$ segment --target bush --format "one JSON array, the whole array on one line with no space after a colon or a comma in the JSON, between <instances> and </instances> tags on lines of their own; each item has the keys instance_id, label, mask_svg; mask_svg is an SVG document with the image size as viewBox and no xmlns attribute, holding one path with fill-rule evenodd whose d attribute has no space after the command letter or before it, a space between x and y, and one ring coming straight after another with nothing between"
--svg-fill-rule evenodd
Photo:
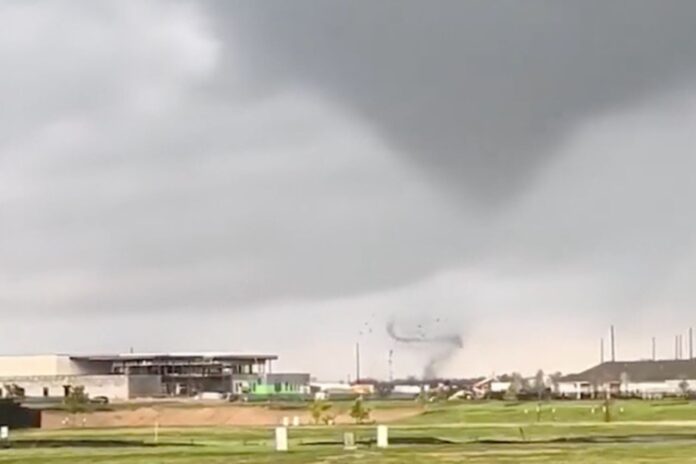
<instances>
[{"instance_id":1,"label":"bush","mask_svg":"<svg viewBox=\"0 0 696 464\"><path fill-rule=\"evenodd\" d=\"M323 421L324 423L328 423L331 417L327 414L332 407L330 403L324 401L318 400L314 400L310 405L310 414L315 424L319 424Z\"/></svg>"},{"instance_id":2,"label":"bush","mask_svg":"<svg viewBox=\"0 0 696 464\"><path fill-rule=\"evenodd\" d=\"M89 397L85 392L83 386L75 386L70 389L69 395L64 398L64 404L67 410L73 413L83 412L87 410L89 405Z\"/></svg>"},{"instance_id":3,"label":"bush","mask_svg":"<svg viewBox=\"0 0 696 464\"><path fill-rule=\"evenodd\" d=\"M355 420L357 424L361 424L368 420L370 416L370 410L363 405L362 397L355 400L355 401L350 411L350 416Z\"/></svg>"}]
</instances>

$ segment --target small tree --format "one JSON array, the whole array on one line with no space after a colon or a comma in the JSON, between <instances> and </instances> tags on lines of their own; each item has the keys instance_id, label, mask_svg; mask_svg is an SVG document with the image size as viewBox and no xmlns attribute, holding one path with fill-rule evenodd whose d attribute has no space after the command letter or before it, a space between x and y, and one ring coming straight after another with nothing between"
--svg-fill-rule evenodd
<instances>
[{"instance_id":1,"label":"small tree","mask_svg":"<svg viewBox=\"0 0 696 464\"><path fill-rule=\"evenodd\" d=\"M315 424L320 424L325 417L327 412L331 409L331 404L324 401L318 400L314 400L310 405L310 414Z\"/></svg>"},{"instance_id":2,"label":"small tree","mask_svg":"<svg viewBox=\"0 0 696 464\"><path fill-rule=\"evenodd\" d=\"M89 398L85 391L83 386L75 386L70 389L68 395L64 399L64 404L67 410L73 414L81 412L85 412L88 408L89 402Z\"/></svg>"},{"instance_id":3,"label":"small tree","mask_svg":"<svg viewBox=\"0 0 696 464\"><path fill-rule=\"evenodd\" d=\"M689 383L686 379L682 379L678 385L680 391L683 398L688 398L690 392Z\"/></svg>"},{"instance_id":4,"label":"small tree","mask_svg":"<svg viewBox=\"0 0 696 464\"><path fill-rule=\"evenodd\" d=\"M354 419L357 424L361 424L368 420L370 416L370 410L364 406L363 401L361 397L358 397L355 401L350 411L350 416Z\"/></svg>"},{"instance_id":5,"label":"small tree","mask_svg":"<svg viewBox=\"0 0 696 464\"><path fill-rule=\"evenodd\" d=\"M611 392L608 386L605 389L605 395L603 408L604 418L604 422L612 422L612 413L611 406L612 408L611 397Z\"/></svg>"}]
</instances>

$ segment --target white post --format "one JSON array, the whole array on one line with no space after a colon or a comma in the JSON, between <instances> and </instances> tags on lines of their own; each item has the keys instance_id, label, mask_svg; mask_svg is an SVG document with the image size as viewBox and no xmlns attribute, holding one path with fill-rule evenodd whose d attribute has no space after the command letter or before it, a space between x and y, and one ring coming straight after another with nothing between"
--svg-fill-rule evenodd
<instances>
[{"instance_id":1,"label":"white post","mask_svg":"<svg viewBox=\"0 0 696 464\"><path fill-rule=\"evenodd\" d=\"M287 427L277 427L275 430L275 439L276 451L288 451L288 446Z\"/></svg>"},{"instance_id":2,"label":"white post","mask_svg":"<svg viewBox=\"0 0 696 464\"><path fill-rule=\"evenodd\" d=\"M293 416L292 424L294 427L298 427L300 424L300 420L299 416Z\"/></svg>"},{"instance_id":3,"label":"white post","mask_svg":"<svg viewBox=\"0 0 696 464\"><path fill-rule=\"evenodd\" d=\"M385 448L388 447L388 430L387 426L383 425L379 425L377 428L377 447L381 448Z\"/></svg>"},{"instance_id":4,"label":"white post","mask_svg":"<svg viewBox=\"0 0 696 464\"><path fill-rule=\"evenodd\" d=\"M345 432L344 435L344 449L347 450L354 450L356 449L355 440L355 436L353 432Z\"/></svg>"},{"instance_id":5,"label":"white post","mask_svg":"<svg viewBox=\"0 0 696 464\"><path fill-rule=\"evenodd\" d=\"M282 426L284 427L288 427L290 423L289 417L286 416L282 418Z\"/></svg>"},{"instance_id":6,"label":"white post","mask_svg":"<svg viewBox=\"0 0 696 464\"><path fill-rule=\"evenodd\" d=\"M9 438L9 427L7 426L1 426L0 429L0 440L5 441L7 441Z\"/></svg>"}]
</instances>

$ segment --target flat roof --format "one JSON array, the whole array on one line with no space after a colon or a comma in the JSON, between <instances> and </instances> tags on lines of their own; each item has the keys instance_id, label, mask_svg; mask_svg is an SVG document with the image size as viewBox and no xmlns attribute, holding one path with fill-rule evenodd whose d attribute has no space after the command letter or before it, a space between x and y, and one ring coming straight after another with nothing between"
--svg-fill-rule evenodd
<instances>
[{"instance_id":1,"label":"flat roof","mask_svg":"<svg viewBox=\"0 0 696 464\"><path fill-rule=\"evenodd\" d=\"M219 360L262 360L266 361L279 359L277 355L222 352L176 352L172 353L132 353L110 354L84 355L68 355L72 360L93 361L110 361L114 362L118 361L139 360L165 360L169 359L192 360L202 359Z\"/></svg>"}]
</instances>

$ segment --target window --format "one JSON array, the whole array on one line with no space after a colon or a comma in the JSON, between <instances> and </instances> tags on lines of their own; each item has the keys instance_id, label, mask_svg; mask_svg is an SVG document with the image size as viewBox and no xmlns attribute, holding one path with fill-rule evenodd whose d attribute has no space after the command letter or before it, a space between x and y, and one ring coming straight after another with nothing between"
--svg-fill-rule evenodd
<instances>
[{"instance_id":1,"label":"window","mask_svg":"<svg viewBox=\"0 0 696 464\"><path fill-rule=\"evenodd\" d=\"M49 388L47 387L43 387L43 397L48 397L49 395Z\"/></svg>"},{"instance_id":2,"label":"window","mask_svg":"<svg viewBox=\"0 0 696 464\"><path fill-rule=\"evenodd\" d=\"M278 382L277 381L274 385L274 389L276 393L280 393L282 390L282 383Z\"/></svg>"}]
</instances>

